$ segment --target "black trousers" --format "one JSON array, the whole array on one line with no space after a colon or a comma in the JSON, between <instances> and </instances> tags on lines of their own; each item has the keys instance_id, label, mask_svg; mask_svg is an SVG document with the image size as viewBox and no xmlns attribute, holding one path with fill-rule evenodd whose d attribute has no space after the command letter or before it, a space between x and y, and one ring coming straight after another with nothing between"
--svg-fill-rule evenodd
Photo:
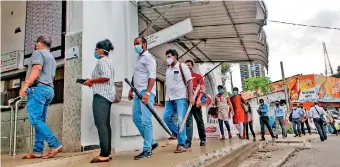
<instances>
[{"instance_id":1,"label":"black trousers","mask_svg":"<svg viewBox=\"0 0 340 167\"><path fill-rule=\"evenodd\" d=\"M311 131L310 126L307 118L305 121L306 122L301 122L301 128L302 134L306 135L305 134L305 126L303 125L306 125L307 130L310 135L311 133Z\"/></svg>"},{"instance_id":2,"label":"black trousers","mask_svg":"<svg viewBox=\"0 0 340 167\"><path fill-rule=\"evenodd\" d=\"M101 152L100 151L100 156L104 157L108 157L111 153L111 146L112 132L110 124L110 120L111 102L102 96L97 94L95 94L93 98L93 105L92 103L93 111L94 121L98 131L98 136L99 136Z\"/></svg>"},{"instance_id":3,"label":"black trousers","mask_svg":"<svg viewBox=\"0 0 340 167\"><path fill-rule=\"evenodd\" d=\"M201 109L201 107L196 107L198 106L194 105L193 106L187 120L186 127L186 133L187 137L186 142L187 144L191 144L193 132L193 117L195 118L199 135L201 141L205 141L206 140L206 136L204 124L203 117Z\"/></svg>"},{"instance_id":4,"label":"black trousers","mask_svg":"<svg viewBox=\"0 0 340 167\"><path fill-rule=\"evenodd\" d=\"M253 121L248 121L250 122L244 123L244 126L246 134L246 139L249 139L248 129L250 129L251 132L254 139L256 137L253 129Z\"/></svg>"},{"instance_id":5,"label":"black trousers","mask_svg":"<svg viewBox=\"0 0 340 167\"><path fill-rule=\"evenodd\" d=\"M325 127L321 119L322 118L313 118L313 120L317 130L320 137L321 141L327 140L327 136L326 132Z\"/></svg>"},{"instance_id":6,"label":"black trousers","mask_svg":"<svg viewBox=\"0 0 340 167\"><path fill-rule=\"evenodd\" d=\"M265 132L265 125L269 131L272 138L274 138L274 135L271 127L269 123L269 117L267 116L264 116L260 117L261 133L261 135L262 139L266 139L264 138Z\"/></svg>"}]
</instances>

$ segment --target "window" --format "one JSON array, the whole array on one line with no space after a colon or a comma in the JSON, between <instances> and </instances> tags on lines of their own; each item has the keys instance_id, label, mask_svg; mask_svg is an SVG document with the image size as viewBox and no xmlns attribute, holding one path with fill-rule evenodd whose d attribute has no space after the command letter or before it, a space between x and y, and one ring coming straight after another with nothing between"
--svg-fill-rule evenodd
<instances>
[{"instance_id":1,"label":"window","mask_svg":"<svg viewBox=\"0 0 340 167\"><path fill-rule=\"evenodd\" d=\"M156 80L156 92L155 101L155 105L159 105L164 106L165 104L165 91L164 82L159 80Z\"/></svg>"}]
</instances>

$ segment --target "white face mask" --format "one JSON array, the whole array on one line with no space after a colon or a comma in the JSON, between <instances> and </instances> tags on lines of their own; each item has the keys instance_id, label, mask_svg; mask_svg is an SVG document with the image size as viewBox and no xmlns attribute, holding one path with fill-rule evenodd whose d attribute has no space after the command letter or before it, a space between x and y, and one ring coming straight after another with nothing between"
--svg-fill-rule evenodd
<instances>
[{"instance_id":1,"label":"white face mask","mask_svg":"<svg viewBox=\"0 0 340 167\"><path fill-rule=\"evenodd\" d=\"M173 63L174 59L171 58L167 58L167 62L169 66L170 65Z\"/></svg>"}]
</instances>

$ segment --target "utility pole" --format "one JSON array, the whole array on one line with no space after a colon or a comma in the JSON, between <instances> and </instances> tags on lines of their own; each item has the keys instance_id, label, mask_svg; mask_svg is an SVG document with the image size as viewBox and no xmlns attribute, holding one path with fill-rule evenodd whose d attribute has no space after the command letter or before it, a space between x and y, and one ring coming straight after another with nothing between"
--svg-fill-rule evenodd
<instances>
[{"instance_id":1,"label":"utility pole","mask_svg":"<svg viewBox=\"0 0 340 167\"><path fill-rule=\"evenodd\" d=\"M288 93L288 88L284 72L283 62L282 61L280 62L281 70L282 78L283 82L285 97L286 100L287 110L290 111L290 103Z\"/></svg>"}]
</instances>

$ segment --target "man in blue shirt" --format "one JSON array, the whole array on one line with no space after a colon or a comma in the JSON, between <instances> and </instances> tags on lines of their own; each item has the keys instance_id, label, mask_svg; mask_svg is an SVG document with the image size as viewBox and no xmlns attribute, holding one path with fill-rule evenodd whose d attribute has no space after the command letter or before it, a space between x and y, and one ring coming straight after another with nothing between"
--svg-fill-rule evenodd
<instances>
[{"instance_id":1,"label":"man in blue shirt","mask_svg":"<svg viewBox=\"0 0 340 167\"><path fill-rule=\"evenodd\" d=\"M269 123L268 110L269 107L268 104L264 104L264 100L262 99L260 99L259 102L260 102L259 109L257 110L260 116L261 133L261 140L259 141L265 141L265 136L264 138L265 130L265 125L269 131L271 136L274 141L275 137L273 133L272 129Z\"/></svg>"},{"instance_id":2,"label":"man in blue shirt","mask_svg":"<svg viewBox=\"0 0 340 167\"><path fill-rule=\"evenodd\" d=\"M301 109L299 108L297 108L297 104L293 104L293 107L291 115L292 115L292 122L293 128L295 135L294 137L298 137L297 136L301 137L301 120L303 117L303 113Z\"/></svg>"},{"instance_id":3,"label":"man in blue shirt","mask_svg":"<svg viewBox=\"0 0 340 167\"><path fill-rule=\"evenodd\" d=\"M284 109L280 106L279 100L278 102L277 100L275 104L276 106L274 110L274 116L276 125L276 129L278 129L278 124L280 125L282 132L282 134L283 138L287 137L287 133L286 132L284 123L285 117L285 113ZM279 130L275 130L276 132L276 136L278 136L279 132Z\"/></svg>"}]
</instances>

